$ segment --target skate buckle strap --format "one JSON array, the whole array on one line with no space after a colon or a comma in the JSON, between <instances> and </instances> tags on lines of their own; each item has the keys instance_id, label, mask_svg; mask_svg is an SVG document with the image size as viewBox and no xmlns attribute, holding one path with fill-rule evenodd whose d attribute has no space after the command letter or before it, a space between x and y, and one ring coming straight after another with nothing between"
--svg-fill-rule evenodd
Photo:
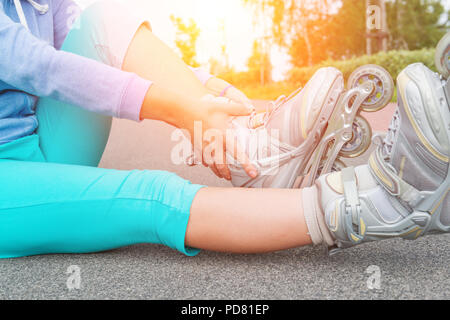
<instances>
[{"instance_id":1,"label":"skate buckle strap","mask_svg":"<svg viewBox=\"0 0 450 320\"><path fill-rule=\"evenodd\" d=\"M369 160L369 165L371 172L379 184L383 186L387 192L388 192L393 196L399 198L406 203L412 208L416 207L425 197L415 188L405 181L386 163L381 154L381 149L377 148L372 154Z\"/></svg>"},{"instance_id":2,"label":"skate buckle strap","mask_svg":"<svg viewBox=\"0 0 450 320\"><path fill-rule=\"evenodd\" d=\"M353 167L349 167L342 170L342 182L344 190L345 200L345 210L344 219L345 229L349 239L352 243L357 244L361 243L363 241L366 230L365 224L361 216L361 206L357 186L355 170ZM358 225L358 233L355 232L353 225Z\"/></svg>"}]
</instances>

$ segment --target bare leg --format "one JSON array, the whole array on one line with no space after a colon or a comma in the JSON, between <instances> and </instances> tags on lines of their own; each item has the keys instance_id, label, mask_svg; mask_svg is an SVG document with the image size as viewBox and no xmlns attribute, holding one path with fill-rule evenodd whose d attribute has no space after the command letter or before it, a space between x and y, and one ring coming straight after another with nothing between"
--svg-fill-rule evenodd
<instances>
[{"instance_id":1,"label":"bare leg","mask_svg":"<svg viewBox=\"0 0 450 320\"><path fill-rule=\"evenodd\" d=\"M198 193L191 208L191 215L187 230L186 245L197 248L222 252L247 253L258 253L282 250L312 244L307 227L303 212L301 190L267 189L233 189L205 188Z\"/></svg>"},{"instance_id":2,"label":"bare leg","mask_svg":"<svg viewBox=\"0 0 450 320\"><path fill-rule=\"evenodd\" d=\"M301 194L301 190L280 190L228 189L205 188L199 192L192 206L190 220L187 231L186 244L192 247L223 252L252 253L275 251L311 244L305 220L303 214ZM133 72L162 86L170 88L176 88L177 92L199 98L208 93L206 89L182 60L144 25L139 30L129 48L123 67L125 71Z\"/></svg>"},{"instance_id":3,"label":"bare leg","mask_svg":"<svg viewBox=\"0 0 450 320\"><path fill-rule=\"evenodd\" d=\"M166 45L152 33L148 26L142 25L137 32L129 48L123 64L123 70L134 73L159 85L166 88L172 88L178 93L188 95L193 98L200 98L208 94L207 90L195 75L173 50Z\"/></svg>"}]
</instances>

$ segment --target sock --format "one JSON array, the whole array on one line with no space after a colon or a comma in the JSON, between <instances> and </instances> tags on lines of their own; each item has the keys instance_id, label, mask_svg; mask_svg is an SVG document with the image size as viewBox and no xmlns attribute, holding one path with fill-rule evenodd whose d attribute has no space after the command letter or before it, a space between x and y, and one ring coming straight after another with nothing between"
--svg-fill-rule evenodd
<instances>
[{"instance_id":1,"label":"sock","mask_svg":"<svg viewBox=\"0 0 450 320\"><path fill-rule=\"evenodd\" d=\"M335 242L334 238L330 232L326 224L323 210L320 201L320 193L319 195L320 185L316 184L309 188L304 188L302 191L303 206L304 214L309 233L314 245L319 245L323 243L329 246L333 246Z\"/></svg>"}]
</instances>

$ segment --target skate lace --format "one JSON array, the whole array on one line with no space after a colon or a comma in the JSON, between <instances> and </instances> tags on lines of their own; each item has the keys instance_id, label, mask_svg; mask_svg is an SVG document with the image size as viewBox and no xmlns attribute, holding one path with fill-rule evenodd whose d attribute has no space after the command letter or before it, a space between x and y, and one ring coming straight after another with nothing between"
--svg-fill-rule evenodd
<instances>
[{"instance_id":1,"label":"skate lace","mask_svg":"<svg viewBox=\"0 0 450 320\"><path fill-rule=\"evenodd\" d=\"M247 124L248 128L253 129L260 128L258 127L266 126L270 119L280 108L289 98L284 95L278 97L275 101L271 101L266 107L266 111L263 113L257 113L254 109L251 114L248 118L248 122ZM185 164L189 166L195 166L197 162L196 156L194 151L185 159Z\"/></svg>"},{"instance_id":2,"label":"skate lace","mask_svg":"<svg viewBox=\"0 0 450 320\"><path fill-rule=\"evenodd\" d=\"M262 126L266 126L270 120L273 115L288 101L297 95L304 87L300 87L288 96L282 95L278 97L275 101L271 101L266 107L266 113L256 113L256 111L253 111L248 120L248 128L255 129Z\"/></svg>"},{"instance_id":3,"label":"skate lace","mask_svg":"<svg viewBox=\"0 0 450 320\"><path fill-rule=\"evenodd\" d=\"M382 153L386 159L390 158L394 144L394 142L399 126L399 119L400 121L398 109L395 113L391 122L388 129L388 132L380 147L382 148Z\"/></svg>"},{"instance_id":4,"label":"skate lace","mask_svg":"<svg viewBox=\"0 0 450 320\"><path fill-rule=\"evenodd\" d=\"M269 121L274 114L279 110L282 105L286 102L287 98L285 95L278 97L275 101L271 101L266 107L266 111L263 113L258 113L254 110L248 119L248 127L254 129L255 129L262 126L266 126Z\"/></svg>"}]
</instances>

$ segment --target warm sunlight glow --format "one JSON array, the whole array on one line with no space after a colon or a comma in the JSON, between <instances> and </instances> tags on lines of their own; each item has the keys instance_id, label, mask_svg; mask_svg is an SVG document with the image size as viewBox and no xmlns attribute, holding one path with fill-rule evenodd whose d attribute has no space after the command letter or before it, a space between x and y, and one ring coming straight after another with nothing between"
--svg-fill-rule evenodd
<instances>
[{"instance_id":1,"label":"warm sunlight glow","mask_svg":"<svg viewBox=\"0 0 450 320\"><path fill-rule=\"evenodd\" d=\"M254 39L258 36L259 27L254 25L254 21L251 9L244 5L242 0L169 0L165 1L149 0L120 0L124 3L144 15L151 23L155 34L170 46L174 48L175 29L170 19L171 14L186 20L192 18L201 30L201 34L198 41L197 52L198 61L207 68L210 57L224 62L221 53L221 46L225 44L230 64L238 70L245 70L247 60L250 55ZM288 68L287 57L274 48L271 52L274 68L273 77L278 80L282 78L283 74ZM83 7L96 1L92 0L77 0Z\"/></svg>"},{"instance_id":2,"label":"warm sunlight glow","mask_svg":"<svg viewBox=\"0 0 450 320\"><path fill-rule=\"evenodd\" d=\"M208 61L210 57L221 59L221 46L225 43L229 57L230 63L242 69L250 53L253 39L253 29L251 11L243 6L241 0L229 0L225 1L215 0L195 0L191 1L181 0L170 0L174 14L186 19L193 18L201 30L201 34L198 44L198 56L200 61L204 63Z\"/></svg>"}]
</instances>

